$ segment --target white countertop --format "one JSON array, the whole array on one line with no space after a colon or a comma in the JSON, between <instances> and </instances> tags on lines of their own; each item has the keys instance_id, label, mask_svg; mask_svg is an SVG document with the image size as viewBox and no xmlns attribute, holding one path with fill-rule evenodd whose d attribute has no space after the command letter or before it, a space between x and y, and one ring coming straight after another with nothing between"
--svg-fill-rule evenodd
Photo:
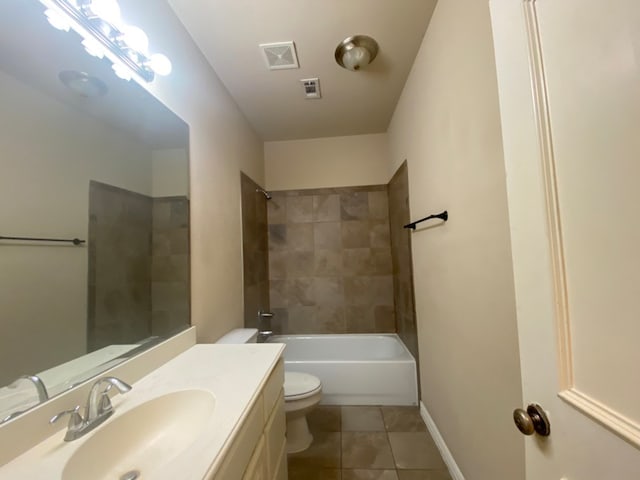
<instances>
[{"instance_id":1,"label":"white countertop","mask_svg":"<svg viewBox=\"0 0 640 480\"><path fill-rule=\"evenodd\" d=\"M153 398L175 391L191 389L208 390L216 396L215 409L202 433L190 447L171 461L162 464L162 468L152 472L143 472L144 479L173 480L200 480L218 468L240 424L285 348L281 344L214 345L195 345L135 383L131 392L114 397L112 402L115 410L113 417L105 422L105 426L118 416ZM100 427L76 441L63 442L65 430L60 431L0 468L0 479L10 479L49 480L62 478L62 472L67 461L83 442L104 427Z\"/></svg>"}]
</instances>

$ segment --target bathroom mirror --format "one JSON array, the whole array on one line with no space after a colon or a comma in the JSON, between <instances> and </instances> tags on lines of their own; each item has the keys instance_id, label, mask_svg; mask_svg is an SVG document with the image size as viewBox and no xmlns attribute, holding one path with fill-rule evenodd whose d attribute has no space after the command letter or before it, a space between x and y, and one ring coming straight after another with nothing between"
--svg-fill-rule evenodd
<instances>
[{"instance_id":1,"label":"bathroom mirror","mask_svg":"<svg viewBox=\"0 0 640 480\"><path fill-rule=\"evenodd\" d=\"M76 33L56 30L46 20L43 6L38 0L1 0L0 9L0 235L0 281L0 386L0 422L35 405L39 402L35 381L19 377L38 375L51 397L189 326L189 210L188 187L188 126L137 83L116 78L109 61L88 55ZM30 240L5 237L26 237Z\"/></svg>"}]
</instances>

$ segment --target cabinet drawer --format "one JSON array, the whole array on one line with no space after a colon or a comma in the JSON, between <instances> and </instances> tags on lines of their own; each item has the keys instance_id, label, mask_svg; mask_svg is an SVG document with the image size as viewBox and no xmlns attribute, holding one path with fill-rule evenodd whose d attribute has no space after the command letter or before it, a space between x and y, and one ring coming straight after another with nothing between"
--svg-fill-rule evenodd
<instances>
[{"instance_id":1,"label":"cabinet drawer","mask_svg":"<svg viewBox=\"0 0 640 480\"><path fill-rule=\"evenodd\" d=\"M286 427L283 390L280 393L265 427L266 453L270 478L274 478L280 459L284 443Z\"/></svg>"},{"instance_id":2,"label":"cabinet drawer","mask_svg":"<svg viewBox=\"0 0 640 480\"><path fill-rule=\"evenodd\" d=\"M270 480L267 471L265 444L264 436L261 437L252 455L243 477L243 480Z\"/></svg>"},{"instance_id":3,"label":"cabinet drawer","mask_svg":"<svg viewBox=\"0 0 640 480\"><path fill-rule=\"evenodd\" d=\"M284 385L284 362L282 358L280 358L265 385L263 390L265 418L268 418L277 400Z\"/></svg>"},{"instance_id":4,"label":"cabinet drawer","mask_svg":"<svg viewBox=\"0 0 640 480\"><path fill-rule=\"evenodd\" d=\"M263 396L260 395L245 420L239 432L225 458L220 468L213 478L217 480L240 480L248 464L255 446L262 435L264 426L263 405Z\"/></svg>"}]
</instances>

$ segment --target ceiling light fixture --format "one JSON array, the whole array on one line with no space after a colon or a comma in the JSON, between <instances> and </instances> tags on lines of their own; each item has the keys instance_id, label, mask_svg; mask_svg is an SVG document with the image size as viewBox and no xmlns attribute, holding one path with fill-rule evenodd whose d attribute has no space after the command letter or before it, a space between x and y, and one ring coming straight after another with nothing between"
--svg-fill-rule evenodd
<instances>
[{"instance_id":1,"label":"ceiling light fixture","mask_svg":"<svg viewBox=\"0 0 640 480\"><path fill-rule=\"evenodd\" d=\"M377 42L371 37L364 35L356 35L347 38L338 45L335 51L335 58L337 63L344 68L353 71L357 71L365 67L369 64L376 58L379 48Z\"/></svg>"},{"instance_id":2,"label":"ceiling light fixture","mask_svg":"<svg viewBox=\"0 0 640 480\"><path fill-rule=\"evenodd\" d=\"M117 0L40 0L46 7L45 14L50 24L60 30L67 31L71 28L83 38L82 43L88 53L99 58L106 57L113 63L114 70L121 79L130 80L135 74L144 81L151 82L157 75L168 75L171 71L171 63L167 57L157 53L150 55L148 51L148 39L143 30L136 26L124 24L120 16L120 9Z\"/></svg>"}]
</instances>

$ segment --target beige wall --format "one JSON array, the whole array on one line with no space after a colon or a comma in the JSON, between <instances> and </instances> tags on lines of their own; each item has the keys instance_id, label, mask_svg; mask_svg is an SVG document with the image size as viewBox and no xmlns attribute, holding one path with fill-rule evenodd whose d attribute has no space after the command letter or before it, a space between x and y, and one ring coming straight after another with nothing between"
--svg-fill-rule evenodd
<instances>
[{"instance_id":1,"label":"beige wall","mask_svg":"<svg viewBox=\"0 0 640 480\"><path fill-rule=\"evenodd\" d=\"M388 182L388 147L386 134L361 135L307 139L301 140L265 142L264 148L266 180L266 189L273 190L301 189L381 184Z\"/></svg>"},{"instance_id":2,"label":"beige wall","mask_svg":"<svg viewBox=\"0 0 640 480\"><path fill-rule=\"evenodd\" d=\"M171 76L158 78L146 87L190 125L190 170L192 282L192 323L197 326L198 342L214 341L229 329L242 326L242 267L241 254L240 169L259 183L264 183L263 145L240 111L217 76L208 64L166 2L151 0L123 0L119 3L128 22L141 26L149 35L151 48L166 54L174 64Z\"/></svg>"},{"instance_id":3,"label":"beige wall","mask_svg":"<svg viewBox=\"0 0 640 480\"><path fill-rule=\"evenodd\" d=\"M422 399L466 478L474 480L524 479L524 439L513 426L510 412L522 402L505 183L495 69L488 3L475 0L440 0L390 125L389 134L392 173L404 159L408 159L411 213L415 219L448 208L451 219L441 227L415 231L412 237L420 358Z\"/></svg>"},{"instance_id":4,"label":"beige wall","mask_svg":"<svg viewBox=\"0 0 640 480\"><path fill-rule=\"evenodd\" d=\"M189 163L188 152L183 148L173 148L169 149L152 150L152 197L181 196L189 196Z\"/></svg>"},{"instance_id":5,"label":"beige wall","mask_svg":"<svg viewBox=\"0 0 640 480\"><path fill-rule=\"evenodd\" d=\"M0 142L3 160L0 176L0 234L87 239L89 218L89 180L96 180L147 195L151 193L151 148L89 115L78 115L77 111L0 72L0 90L2 94L2 110L0 114ZM0 264L0 304L3 310L0 334L0 386L27 372L35 373L86 353L88 255L86 247L26 245L3 242ZM21 354L27 348L29 355Z\"/></svg>"}]
</instances>

